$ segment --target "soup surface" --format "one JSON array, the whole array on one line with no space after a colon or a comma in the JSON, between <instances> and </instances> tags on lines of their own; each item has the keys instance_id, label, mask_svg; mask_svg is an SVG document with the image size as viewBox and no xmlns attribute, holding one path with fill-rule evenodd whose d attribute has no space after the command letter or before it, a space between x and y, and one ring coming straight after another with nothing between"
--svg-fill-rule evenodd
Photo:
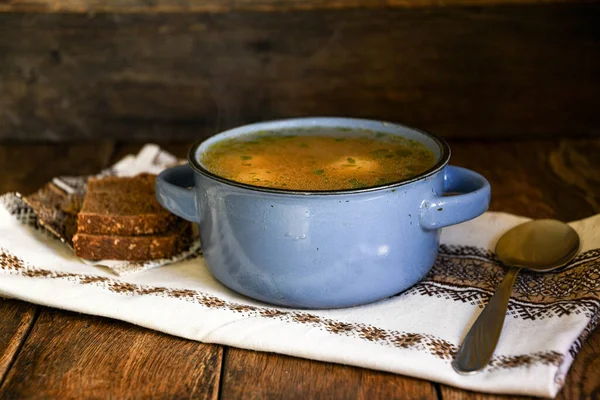
<instances>
[{"instance_id":1,"label":"soup surface","mask_svg":"<svg viewBox=\"0 0 600 400\"><path fill-rule=\"evenodd\" d=\"M200 157L199 162L211 172L219 176L238 182L256 186L306 191L351 189L371 187L408 179L432 167L435 163L434 154L421 143L392 135L367 131L352 130L337 128L311 128L289 130L265 131L220 141L210 146Z\"/></svg>"}]
</instances>

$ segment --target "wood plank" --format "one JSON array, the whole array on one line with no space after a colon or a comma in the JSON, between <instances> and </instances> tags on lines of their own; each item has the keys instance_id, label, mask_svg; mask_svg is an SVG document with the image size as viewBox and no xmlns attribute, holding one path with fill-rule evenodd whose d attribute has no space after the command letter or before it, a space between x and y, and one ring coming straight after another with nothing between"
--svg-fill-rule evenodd
<instances>
[{"instance_id":1,"label":"wood plank","mask_svg":"<svg viewBox=\"0 0 600 400\"><path fill-rule=\"evenodd\" d=\"M226 2L219 0L162 0L149 2L141 0L73 0L67 1L45 0L5 0L0 5L0 12L82 13L104 12L117 13L145 12L152 13L199 12L223 12L246 11L276 12L306 10L319 10L357 8L410 8L460 6L486 6L502 4L521 4L559 3L566 0L445 0L350 0L288 0L284 1L270 0L231 0Z\"/></svg>"},{"instance_id":2,"label":"wood plank","mask_svg":"<svg viewBox=\"0 0 600 400\"><path fill-rule=\"evenodd\" d=\"M181 339L116 321L44 308L0 390L0 398L58 398L62 399L105 398L129 399L134 398L190 398L217 399L222 356L220 347Z\"/></svg>"},{"instance_id":3,"label":"wood plank","mask_svg":"<svg viewBox=\"0 0 600 400\"><path fill-rule=\"evenodd\" d=\"M529 400L536 399L535 397L525 396L501 395L496 395L480 393L473 392L459 389L445 385L441 385L441 398L444 400L513 400Z\"/></svg>"},{"instance_id":4,"label":"wood plank","mask_svg":"<svg viewBox=\"0 0 600 400\"><path fill-rule=\"evenodd\" d=\"M472 169L481 173L489 180L492 188L491 210L503 211L534 218L555 218L566 221L581 219L600 212L599 200L600 164L600 139L565 140L559 141L542 140L497 142L477 141L450 141L452 152L450 163Z\"/></svg>"},{"instance_id":5,"label":"wood plank","mask_svg":"<svg viewBox=\"0 0 600 400\"><path fill-rule=\"evenodd\" d=\"M54 176L67 175L80 175L96 173L106 166L113 149L113 143L108 141L103 142L72 144L30 144L26 145L15 143L6 143L0 144L0 169L2 173L0 177L0 193L16 191L26 195L32 193L51 180Z\"/></svg>"},{"instance_id":6,"label":"wood plank","mask_svg":"<svg viewBox=\"0 0 600 400\"><path fill-rule=\"evenodd\" d=\"M302 399L327 397L341 399L436 399L437 395L433 384L426 381L375 371L371 371L360 368L336 365L267 353L228 348L226 352L221 397L225 399Z\"/></svg>"},{"instance_id":7,"label":"wood plank","mask_svg":"<svg viewBox=\"0 0 600 400\"><path fill-rule=\"evenodd\" d=\"M227 128L254 121L308 115L339 115L398 121L452 138L590 136L599 135L600 73L599 34L600 2L559 4L530 4L523 6L400 8L346 8L297 12L166 13L158 15L151 13L0 13L0 83L0 139L37 140L117 138L123 140L196 140Z\"/></svg>"},{"instance_id":8,"label":"wood plank","mask_svg":"<svg viewBox=\"0 0 600 400\"><path fill-rule=\"evenodd\" d=\"M596 329L584 343L573 364L566 379L565 385L563 389L556 398L557 400L596 399L600 398L600 330Z\"/></svg>"},{"instance_id":9,"label":"wood plank","mask_svg":"<svg viewBox=\"0 0 600 400\"><path fill-rule=\"evenodd\" d=\"M0 387L7 373L13 362L30 330L33 325L39 311L39 307L19 301L0 298L0 321L3 321L0 325Z\"/></svg>"}]
</instances>

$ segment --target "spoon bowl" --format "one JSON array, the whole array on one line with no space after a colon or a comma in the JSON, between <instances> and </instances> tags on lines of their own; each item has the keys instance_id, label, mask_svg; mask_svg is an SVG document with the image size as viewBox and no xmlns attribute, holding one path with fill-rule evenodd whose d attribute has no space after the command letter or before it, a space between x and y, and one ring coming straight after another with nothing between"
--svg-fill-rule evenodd
<instances>
[{"instance_id":1,"label":"spoon bowl","mask_svg":"<svg viewBox=\"0 0 600 400\"><path fill-rule=\"evenodd\" d=\"M481 370L489 363L500 337L513 286L516 278L521 269L525 269L538 272L548 272L563 266L573 259L579 250L580 242L577 232L567 224L559 221L548 219L542 219L521 224L504 233L497 243L495 250L498 259L505 265L510 267L501 284L468 332L452 364L455 371L461 374L472 374Z\"/></svg>"},{"instance_id":2,"label":"spoon bowl","mask_svg":"<svg viewBox=\"0 0 600 400\"><path fill-rule=\"evenodd\" d=\"M497 243L495 250L497 257L504 265L519 267L538 272L548 272L563 266L575 256L579 248L579 237L576 231L568 225L560 221L549 219L543 219L527 222L519 225L504 233Z\"/></svg>"}]
</instances>

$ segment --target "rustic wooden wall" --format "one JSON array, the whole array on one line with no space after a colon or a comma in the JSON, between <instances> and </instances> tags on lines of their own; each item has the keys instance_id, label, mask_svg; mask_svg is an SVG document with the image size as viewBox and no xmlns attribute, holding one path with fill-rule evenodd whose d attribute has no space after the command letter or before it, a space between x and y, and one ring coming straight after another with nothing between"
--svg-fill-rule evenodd
<instances>
[{"instance_id":1,"label":"rustic wooden wall","mask_svg":"<svg viewBox=\"0 0 600 400\"><path fill-rule=\"evenodd\" d=\"M600 3L533 2L526 4L496 4L492 1L460 0L445 3L423 0L420 8L409 2L341 1L281 2L263 0L255 2L237 0L224 9L221 2L125 1L121 7L117 2L64 1L0 1L0 140L85 140L98 137L131 140L188 140L209 135L229 127L258 120L309 115L351 116L400 121L453 138L504 137L599 136L600 132Z\"/></svg>"}]
</instances>

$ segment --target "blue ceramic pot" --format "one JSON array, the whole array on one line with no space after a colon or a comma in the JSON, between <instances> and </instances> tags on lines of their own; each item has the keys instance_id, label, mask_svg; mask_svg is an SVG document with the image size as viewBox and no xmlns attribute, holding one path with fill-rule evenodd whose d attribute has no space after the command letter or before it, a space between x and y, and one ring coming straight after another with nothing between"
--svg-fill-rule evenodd
<instances>
[{"instance_id":1,"label":"blue ceramic pot","mask_svg":"<svg viewBox=\"0 0 600 400\"><path fill-rule=\"evenodd\" d=\"M247 125L224 132L196 144L189 151L188 164L166 170L157 177L156 185L158 202L175 214L198 224L205 260L213 275L230 289L256 299L279 305L302 308L337 308L369 303L398 293L417 283L431 268L437 255L441 228L477 217L487 209L490 198L490 187L486 179L473 171L447 165L450 155L449 147L443 140L433 135L401 125L374 121L342 118L301 118ZM235 182L214 175L199 165L198 156L212 144L220 140L260 131L309 127L336 127L368 130L398 135L421 142L435 154L437 162L431 169L408 181L371 188L322 192L306 192L261 188ZM463 193L455 196L443 196L449 192Z\"/></svg>"}]
</instances>

